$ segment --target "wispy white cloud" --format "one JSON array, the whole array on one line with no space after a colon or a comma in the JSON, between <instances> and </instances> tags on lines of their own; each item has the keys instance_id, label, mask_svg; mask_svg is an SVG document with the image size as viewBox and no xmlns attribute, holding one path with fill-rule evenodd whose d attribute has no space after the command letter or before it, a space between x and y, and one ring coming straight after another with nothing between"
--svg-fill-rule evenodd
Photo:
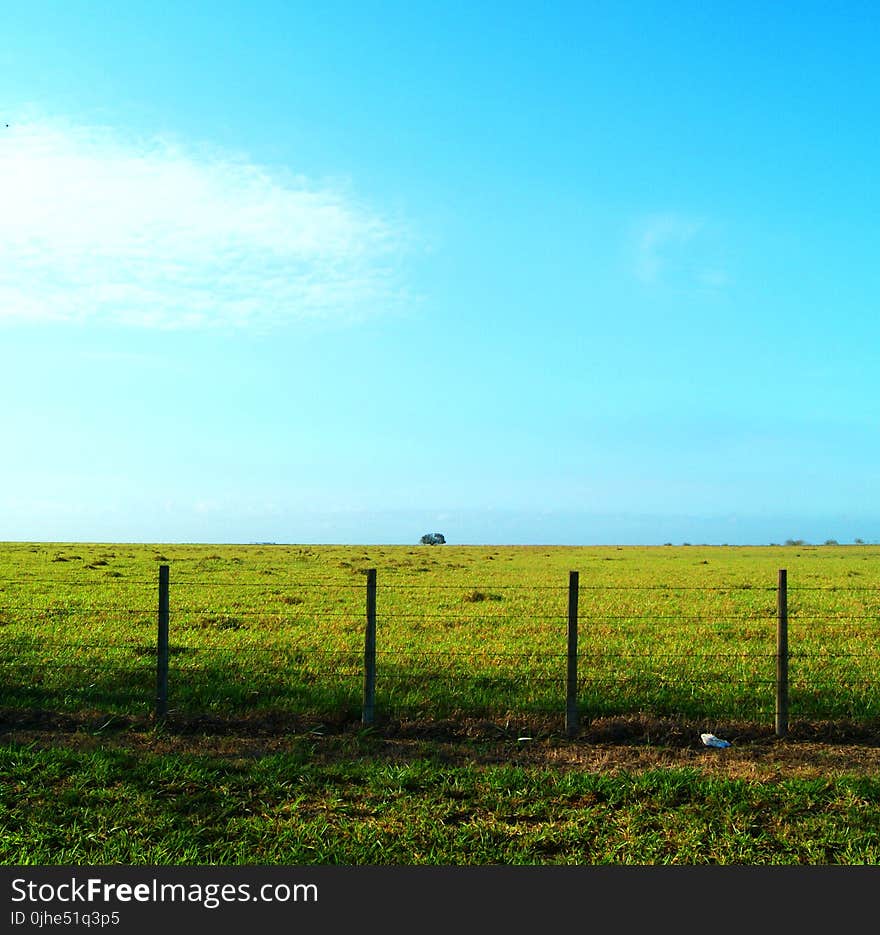
<instances>
[{"instance_id":1,"label":"wispy white cloud","mask_svg":"<svg viewBox=\"0 0 880 935\"><path fill-rule=\"evenodd\" d=\"M649 217L640 223L637 235L636 275L644 282L652 283L657 282L670 266L670 253L691 242L702 226L701 221L674 214L664 214Z\"/></svg>"},{"instance_id":2,"label":"wispy white cloud","mask_svg":"<svg viewBox=\"0 0 880 935\"><path fill-rule=\"evenodd\" d=\"M358 202L344 186L317 185L300 176L272 171L243 157L184 145L166 138L131 138L106 129L41 119L0 127L0 320L110 322L145 327L263 326L307 319L352 320L393 304L403 293L397 269L408 238L401 226Z\"/></svg>"},{"instance_id":3,"label":"wispy white cloud","mask_svg":"<svg viewBox=\"0 0 880 935\"><path fill-rule=\"evenodd\" d=\"M708 224L704 219L677 213L665 213L647 216L636 225L634 236L634 273L637 279L648 285L673 285L677 287L717 290L730 284L731 278L720 257Z\"/></svg>"}]
</instances>

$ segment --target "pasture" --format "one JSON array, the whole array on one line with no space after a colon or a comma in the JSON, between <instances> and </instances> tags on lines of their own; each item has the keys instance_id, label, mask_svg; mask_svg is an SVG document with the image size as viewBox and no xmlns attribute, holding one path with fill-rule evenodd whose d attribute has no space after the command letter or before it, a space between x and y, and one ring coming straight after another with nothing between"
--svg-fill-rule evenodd
<instances>
[{"instance_id":1,"label":"pasture","mask_svg":"<svg viewBox=\"0 0 880 935\"><path fill-rule=\"evenodd\" d=\"M785 567L788 577L790 704L792 719L869 719L880 716L876 677L880 631L880 547L862 546L589 548L413 546L384 547L8 544L0 547L0 706L150 716L156 701L157 568L166 563L170 577L169 716L299 715L338 723L360 719L363 693L366 570L377 569L376 720L484 717L551 723L565 714L569 571L578 571L578 705L583 719L635 714L772 725L775 705L777 572Z\"/></svg>"},{"instance_id":2,"label":"pasture","mask_svg":"<svg viewBox=\"0 0 880 935\"><path fill-rule=\"evenodd\" d=\"M0 546L0 731L0 864L876 864L880 856L876 678L880 552L876 546L586 548L414 546L394 547L240 546L14 543ZM773 736L777 572L789 573L791 732L784 740ZM563 733L569 573L578 570L580 732L572 739ZM366 572L377 569L376 726L361 726ZM158 567L170 568L170 664L167 720L155 719ZM734 741L728 750L705 749L697 735L707 728Z\"/></svg>"}]
</instances>

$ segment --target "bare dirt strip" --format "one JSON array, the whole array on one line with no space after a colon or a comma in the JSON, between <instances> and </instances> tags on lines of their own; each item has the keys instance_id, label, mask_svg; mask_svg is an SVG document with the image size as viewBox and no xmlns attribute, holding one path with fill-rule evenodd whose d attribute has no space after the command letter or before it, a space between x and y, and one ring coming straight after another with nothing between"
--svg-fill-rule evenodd
<instances>
[{"instance_id":1,"label":"bare dirt strip","mask_svg":"<svg viewBox=\"0 0 880 935\"><path fill-rule=\"evenodd\" d=\"M226 718L169 716L164 722L124 717L5 709L0 712L0 744L79 750L115 749L137 754L202 756L242 760L293 752L315 763L337 763L364 760L398 763L426 760L445 766L511 765L546 770L619 773L687 767L708 775L754 781L845 776L880 776L880 725L860 722L792 722L785 738L776 737L773 728L741 723L707 724L642 716L603 718L586 721L575 738L566 738L557 721L518 723L467 718L444 721L391 721L366 729L360 723L309 721L285 715ZM732 743L725 749L704 747L699 734L708 730Z\"/></svg>"}]
</instances>

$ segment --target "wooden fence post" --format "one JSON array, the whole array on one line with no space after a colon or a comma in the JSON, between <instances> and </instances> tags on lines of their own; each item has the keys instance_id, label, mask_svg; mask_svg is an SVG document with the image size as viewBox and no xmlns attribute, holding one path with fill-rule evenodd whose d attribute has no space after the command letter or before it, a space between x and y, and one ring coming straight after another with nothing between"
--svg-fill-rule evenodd
<instances>
[{"instance_id":1,"label":"wooden fence post","mask_svg":"<svg viewBox=\"0 0 880 935\"><path fill-rule=\"evenodd\" d=\"M376 569L367 569L365 646L364 655L364 673L362 723L366 725L373 725L375 709L376 655L376 590L377 574Z\"/></svg>"},{"instance_id":2,"label":"wooden fence post","mask_svg":"<svg viewBox=\"0 0 880 935\"><path fill-rule=\"evenodd\" d=\"M168 705L169 634L169 565L159 565L158 629L157 652L157 674L156 717L160 719L167 715Z\"/></svg>"},{"instance_id":3,"label":"wooden fence post","mask_svg":"<svg viewBox=\"0 0 880 935\"><path fill-rule=\"evenodd\" d=\"M785 569L780 569L778 573L777 602L777 630L775 732L777 737L784 738L788 731L789 704L788 665L788 615L787 592L787 573Z\"/></svg>"},{"instance_id":4,"label":"wooden fence post","mask_svg":"<svg viewBox=\"0 0 880 935\"><path fill-rule=\"evenodd\" d=\"M579 575L578 571L570 571L569 580L568 605L567 681L566 718L566 733L569 738L575 737L579 728L578 699L578 657L577 653L578 633L578 609Z\"/></svg>"}]
</instances>

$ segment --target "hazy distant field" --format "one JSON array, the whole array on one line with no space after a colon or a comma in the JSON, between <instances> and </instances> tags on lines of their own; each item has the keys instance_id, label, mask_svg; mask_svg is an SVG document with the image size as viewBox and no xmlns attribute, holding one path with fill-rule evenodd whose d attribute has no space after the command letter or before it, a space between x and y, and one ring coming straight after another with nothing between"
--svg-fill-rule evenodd
<instances>
[{"instance_id":1,"label":"hazy distant field","mask_svg":"<svg viewBox=\"0 0 880 935\"><path fill-rule=\"evenodd\" d=\"M880 628L880 546L594 548L414 546L375 547L162 545L13 543L0 545L0 706L149 715L154 706L158 566L170 566L170 713L223 715L279 711L344 720L361 716L366 568L377 568L377 718L483 716L510 718L564 714L569 570L579 571L579 700L583 717L638 713L773 723L777 571L789 572L791 718L880 717L876 677Z\"/></svg>"}]
</instances>

